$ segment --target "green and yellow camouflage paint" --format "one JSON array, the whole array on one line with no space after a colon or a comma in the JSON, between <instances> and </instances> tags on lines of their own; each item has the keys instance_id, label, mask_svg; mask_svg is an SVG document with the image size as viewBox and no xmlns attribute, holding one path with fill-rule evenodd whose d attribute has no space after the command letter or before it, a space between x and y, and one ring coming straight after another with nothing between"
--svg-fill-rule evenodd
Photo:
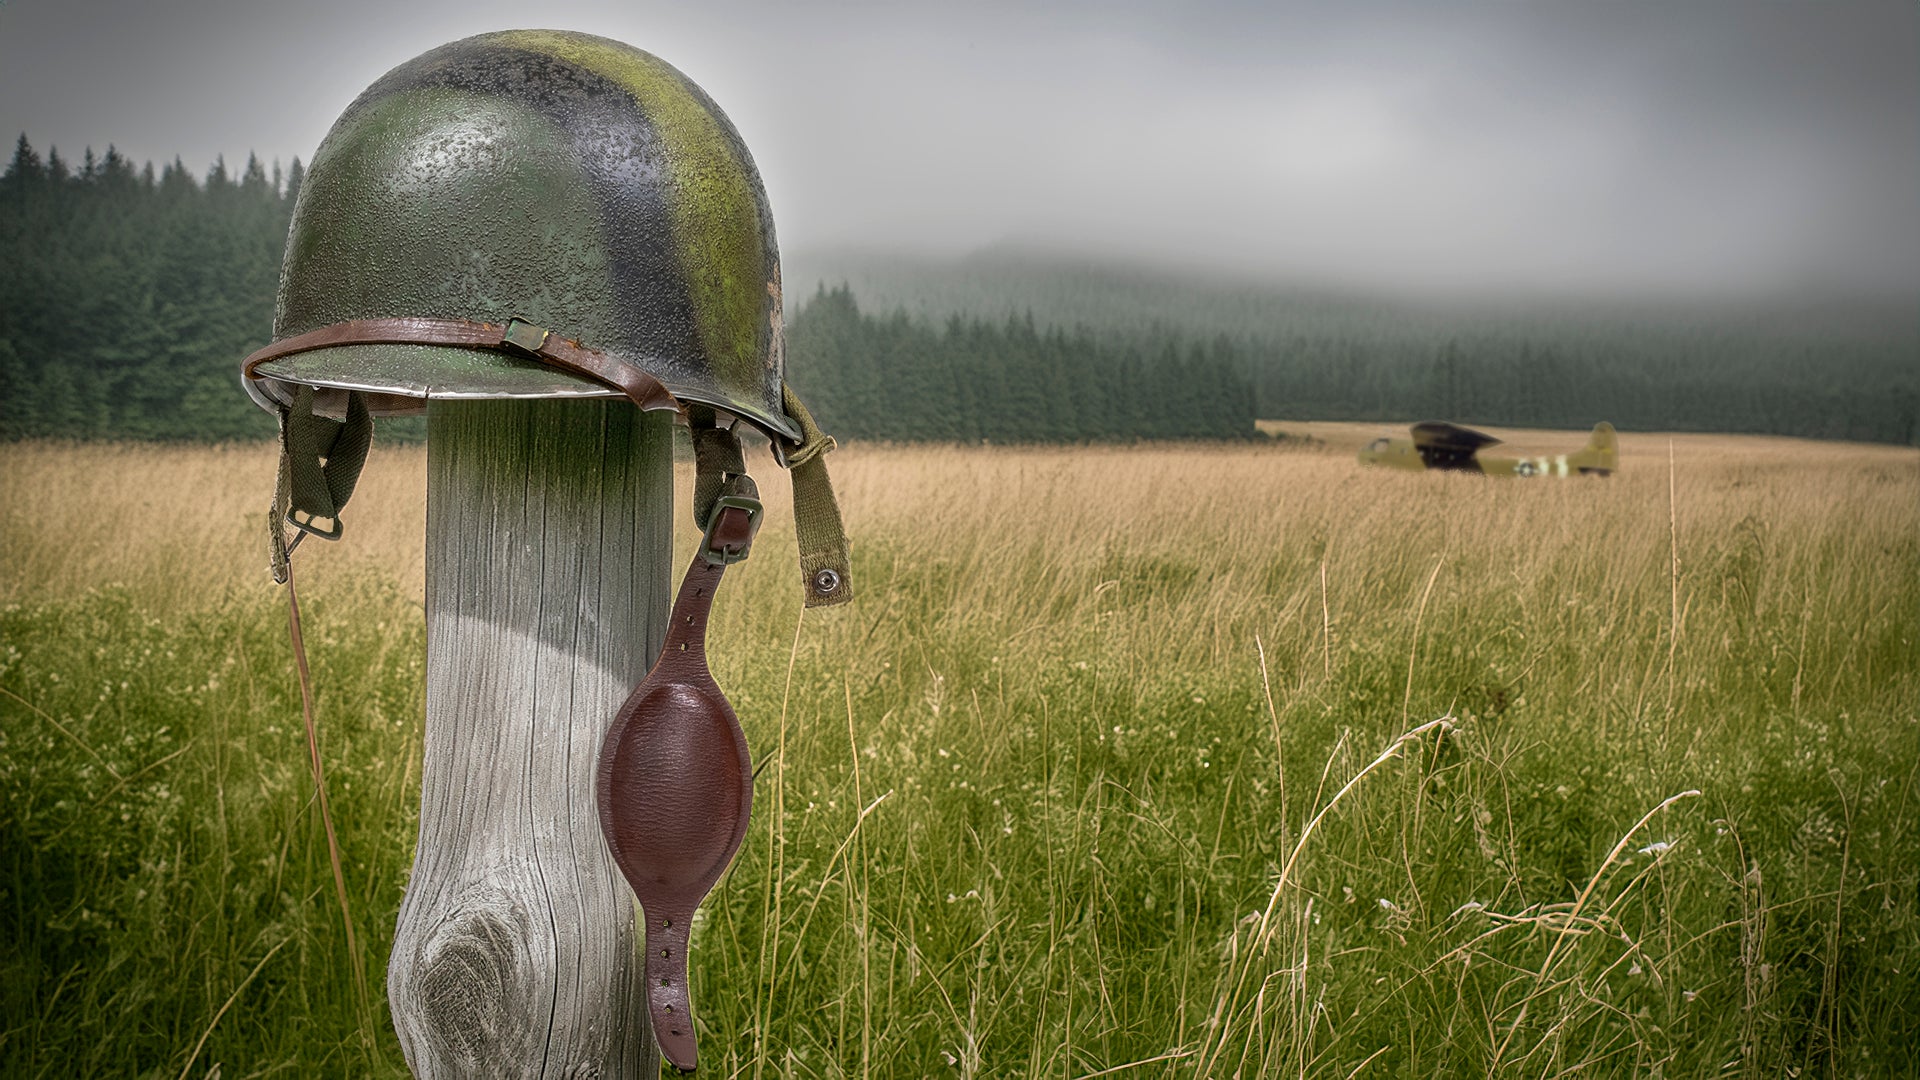
<instances>
[{"instance_id":1,"label":"green and yellow camouflage paint","mask_svg":"<svg viewBox=\"0 0 1920 1080\"><path fill-rule=\"evenodd\" d=\"M1618 442L1614 426L1604 421L1595 426L1586 447L1576 453L1541 456L1500 457L1482 454L1484 448L1501 444L1497 437L1439 420L1413 425L1408 439L1380 437L1359 452L1360 463L1413 471L1430 470L1478 472L1494 476L1530 477L1534 476L1609 475L1618 468Z\"/></svg>"},{"instance_id":2,"label":"green and yellow camouflage paint","mask_svg":"<svg viewBox=\"0 0 1920 1080\"><path fill-rule=\"evenodd\" d=\"M479 35L435 49L387 73L345 110L314 156L294 212L273 328L276 340L356 318L432 317L501 322L516 316L595 349L642 365L681 399L716 406L789 438L799 433L781 406L784 374L779 261L771 212L751 155L724 113L690 79L657 57L619 42L570 31L521 30ZM284 403L295 384L368 391L376 414L416 412L427 398L614 396L605 386L500 352L440 346L359 344L297 354L262 364L263 392Z\"/></svg>"}]
</instances>

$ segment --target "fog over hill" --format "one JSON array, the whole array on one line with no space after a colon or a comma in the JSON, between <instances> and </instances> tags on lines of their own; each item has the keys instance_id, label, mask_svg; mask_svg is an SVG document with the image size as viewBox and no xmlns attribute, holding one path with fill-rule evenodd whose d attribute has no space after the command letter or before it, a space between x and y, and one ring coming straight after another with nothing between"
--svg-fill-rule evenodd
<instances>
[{"instance_id":1,"label":"fog over hill","mask_svg":"<svg viewBox=\"0 0 1920 1080\"><path fill-rule=\"evenodd\" d=\"M1133 0L824 5L745 0L669 5L613 0L338 0L325 4L18 0L0 4L0 138L24 132L76 162L88 146L163 165L177 154L199 176L222 154L236 172L251 150L265 163L309 160L335 116L382 72L443 43L476 32L536 24L600 34L656 53L698 82L729 115L758 163L788 252L866 249L951 258L1008 240L1103 258L1432 293L1501 290L1718 295L1920 288L1920 6L1909 0L1527 4L1498 0Z\"/></svg>"},{"instance_id":2,"label":"fog over hill","mask_svg":"<svg viewBox=\"0 0 1920 1080\"><path fill-rule=\"evenodd\" d=\"M954 259L848 251L789 256L786 277L790 327L813 327L823 318L848 326L825 351L810 337L792 352L797 364L877 365L900 373L874 385L900 384L937 352L933 339L979 341L981 334L1057 332L1148 356L1177 352L1226 360L1251 383L1255 414L1263 418L1409 420L1442 417L1476 423L1583 428L1605 418L1624 429L1756 431L1913 444L1920 436L1920 302L1883 294L1768 296L1408 295L1059 255L1002 246Z\"/></svg>"},{"instance_id":3,"label":"fog over hill","mask_svg":"<svg viewBox=\"0 0 1920 1080\"><path fill-rule=\"evenodd\" d=\"M1005 242L952 258L868 249L805 250L784 255L784 277L790 318L822 286L848 285L869 313L903 312L917 320L937 323L955 315L993 319L1031 315L1040 324L1123 336L1153 331L1266 340L1354 334L1434 346L1452 336L1513 332L1552 336L1669 333L1755 334L1784 341L1864 344L1909 352L1920 367L1920 297L1900 290L1721 295L1698 293L1465 292L1442 294L1223 270L1205 271L1166 262L1104 258Z\"/></svg>"}]
</instances>

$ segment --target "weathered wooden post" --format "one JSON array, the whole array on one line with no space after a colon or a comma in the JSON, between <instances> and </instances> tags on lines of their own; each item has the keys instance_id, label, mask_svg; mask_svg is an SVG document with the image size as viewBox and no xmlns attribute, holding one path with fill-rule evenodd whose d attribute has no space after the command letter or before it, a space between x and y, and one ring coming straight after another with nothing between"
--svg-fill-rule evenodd
<instances>
[{"instance_id":1,"label":"weathered wooden post","mask_svg":"<svg viewBox=\"0 0 1920 1080\"><path fill-rule=\"evenodd\" d=\"M645 673L662 640L670 590L672 495L670 417L640 413L626 401L435 402L430 408L427 544L427 714L419 841L388 969L388 989L395 1025L413 1072L423 1078L495 1076L634 1077L658 1074L634 938L633 897L608 856L595 811L594 772L601 742L623 699Z\"/></svg>"},{"instance_id":2,"label":"weathered wooden post","mask_svg":"<svg viewBox=\"0 0 1920 1080\"><path fill-rule=\"evenodd\" d=\"M742 728L706 665L706 618L726 566L748 555L762 510L732 427L743 422L769 437L791 475L807 604L849 599L847 547L822 457L833 446L785 384L779 258L763 187L737 132L698 87L664 62L632 47L574 32L511 31L458 40L392 70L348 107L314 157L293 216L271 342L242 364L250 393L280 417L284 455L271 521L277 579L288 581L286 526L335 539L378 413L428 411L428 709L419 842L388 971L391 1012L409 1063L420 1077L638 1077L696 1066L698 1021L686 977L691 916L739 849L752 803L751 760ZM694 515L705 532L669 617L672 412L689 423L696 457ZM635 896L646 908L644 966L636 955Z\"/></svg>"}]
</instances>

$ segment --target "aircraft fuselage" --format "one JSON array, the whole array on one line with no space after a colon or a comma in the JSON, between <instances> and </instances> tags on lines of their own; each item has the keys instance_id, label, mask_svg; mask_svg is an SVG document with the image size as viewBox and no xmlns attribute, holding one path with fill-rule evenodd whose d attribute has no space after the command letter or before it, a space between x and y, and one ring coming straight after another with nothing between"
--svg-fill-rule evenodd
<instances>
[{"instance_id":1,"label":"aircraft fuselage","mask_svg":"<svg viewBox=\"0 0 1920 1080\"><path fill-rule=\"evenodd\" d=\"M1618 467L1616 435L1611 425L1603 422L1595 426L1587 446L1572 454L1506 457L1484 454L1483 450L1500 442L1496 437L1446 422L1431 421L1413 426L1413 438L1380 437L1359 452L1360 463L1410 471L1434 470L1476 472L1492 476L1532 477L1537 476L1608 475Z\"/></svg>"}]
</instances>

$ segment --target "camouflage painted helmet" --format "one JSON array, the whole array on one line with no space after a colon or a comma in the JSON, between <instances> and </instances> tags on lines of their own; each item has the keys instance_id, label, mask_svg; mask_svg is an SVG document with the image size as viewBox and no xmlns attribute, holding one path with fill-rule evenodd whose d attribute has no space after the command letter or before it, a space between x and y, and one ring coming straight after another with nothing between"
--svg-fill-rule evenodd
<instances>
[{"instance_id":1,"label":"camouflage painted helmet","mask_svg":"<svg viewBox=\"0 0 1920 1080\"><path fill-rule=\"evenodd\" d=\"M505 324L516 318L646 370L682 402L712 406L789 441L803 434L783 405L784 363L779 262L771 213L750 153L724 114L689 78L651 54L609 39L561 31L507 31L466 38L427 53L387 73L347 108L314 156L298 199L285 253L274 326L276 340L359 319L441 318ZM295 353L260 363L247 387L264 408L284 409L300 384L315 387L320 411L340 414L347 390L363 391L374 414L418 412L430 398L609 397L616 389L506 351L445 345L356 343Z\"/></svg>"}]
</instances>

